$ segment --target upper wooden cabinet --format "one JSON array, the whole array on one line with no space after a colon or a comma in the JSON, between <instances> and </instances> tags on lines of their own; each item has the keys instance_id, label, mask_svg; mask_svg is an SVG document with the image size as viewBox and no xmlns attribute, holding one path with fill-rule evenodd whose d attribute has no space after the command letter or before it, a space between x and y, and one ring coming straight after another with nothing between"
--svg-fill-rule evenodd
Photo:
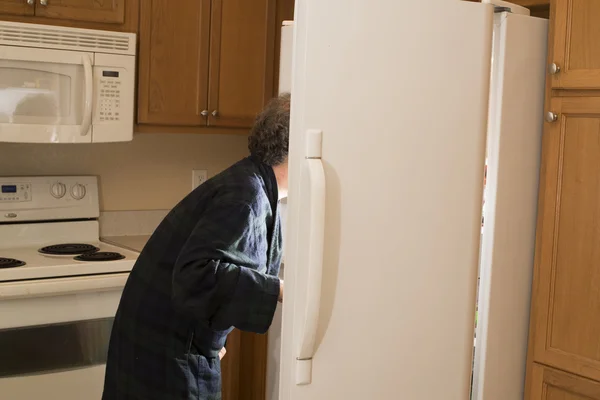
<instances>
[{"instance_id":1,"label":"upper wooden cabinet","mask_svg":"<svg viewBox=\"0 0 600 400\"><path fill-rule=\"evenodd\" d=\"M600 22L600 0L557 0L552 2L554 31L554 46L553 55L550 61L553 88L578 89L600 89Z\"/></svg>"},{"instance_id":2,"label":"upper wooden cabinet","mask_svg":"<svg viewBox=\"0 0 600 400\"><path fill-rule=\"evenodd\" d=\"M547 6L550 4L550 0L512 0L508 2L515 4L527 7L534 7Z\"/></svg>"},{"instance_id":3,"label":"upper wooden cabinet","mask_svg":"<svg viewBox=\"0 0 600 400\"><path fill-rule=\"evenodd\" d=\"M140 27L138 124L187 127L213 126L218 127L247 128L251 126L255 116L273 94L273 79L276 21L276 0L179 0L176 6L169 0L143 0L141 10Z\"/></svg>"},{"instance_id":4,"label":"upper wooden cabinet","mask_svg":"<svg viewBox=\"0 0 600 400\"><path fill-rule=\"evenodd\" d=\"M176 126L193 126L206 125L208 110L207 96L208 87L210 8L211 0L178 0L175 7L172 0L143 0L141 4L140 19L139 75L138 96L138 123L145 124Z\"/></svg>"},{"instance_id":5,"label":"upper wooden cabinet","mask_svg":"<svg viewBox=\"0 0 600 400\"><path fill-rule=\"evenodd\" d=\"M35 8L35 15L43 17L67 20L72 20L104 23L109 24L123 24L125 20L125 0L37 0Z\"/></svg>"},{"instance_id":6,"label":"upper wooden cabinet","mask_svg":"<svg viewBox=\"0 0 600 400\"><path fill-rule=\"evenodd\" d=\"M209 110L208 122L210 126L239 127L249 127L253 124L256 114L262 109L266 100L273 95L273 79L276 5L274 0L212 0L211 43L208 104Z\"/></svg>"},{"instance_id":7,"label":"upper wooden cabinet","mask_svg":"<svg viewBox=\"0 0 600 400\"><path fill-rule=\"evenodd\" d=\"M534 364L531 376L531 383L525 396L525 400L600 400L600 383L593 381L540 365Z\"/></svg>"},{"instance_id":8,"label":"upper wooden cabinet","mask_svg":"<svg viewBox=\"0 0 600 400\"><path fill-rule=\"evenodd\" d=\"M133 32L137 32L139 11L139 0L0 0L0 19L12 21L56 25L61 25L84 28Z\"/></svg>"},{"instance_id":9,"label":"upper wooden cabinet","mask_svg":"<svg viewBox=\"0 0 600 400\"><path fill-rule=\"evenodd\" d=\"M34 0L26 1L28 0L0 0L0 14L20 16L33 16L35 9L35 4Z\"/></svg>"},{"instance_id":10,"label":"upper wooden cabinet","mask_svg":"<svg viewBox=\"0 0 600 400\"><path fill-rule=\"evenodd\" d=\"M538 223L538 238L533 288L530 344L533 348L533 361L589 378L600 381L600 267L600 151L600 97L553 97L548 108L558 116L555 122L547 123L544 135L543 162Z\"/></svg>"}]
</instances>

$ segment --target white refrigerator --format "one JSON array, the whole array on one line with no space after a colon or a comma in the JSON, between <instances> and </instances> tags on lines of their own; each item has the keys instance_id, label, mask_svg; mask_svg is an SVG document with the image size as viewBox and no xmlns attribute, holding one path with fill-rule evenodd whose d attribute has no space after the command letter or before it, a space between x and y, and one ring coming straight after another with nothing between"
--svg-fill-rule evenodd
<instances>
[{"instance_id":1,"label":"white refrigerator","mask_svg":"<svg viewBox=\"0 0 600 400\"><path fill-rule=\"evenodd\" d=\"M337 0L296 0L295 21L282 29L293 30L293 40L282 40L282 90L291 89L290 182L285 239L285 285L282 331L274 334L281 343L279 378L275 379L281 400L357 399L466 400L470 395L479 400L517 400L523 397L543 113L547 33L547 20L530 17L525 9L501 2L500 6L454 0L383 0L376 2ZM488 163L484 213L485 225L481 226L485 158ZM479 316L474 353L475 308L478 302ZM476 299L478 275L481 283Z\"/></svg>"}]
</instances>

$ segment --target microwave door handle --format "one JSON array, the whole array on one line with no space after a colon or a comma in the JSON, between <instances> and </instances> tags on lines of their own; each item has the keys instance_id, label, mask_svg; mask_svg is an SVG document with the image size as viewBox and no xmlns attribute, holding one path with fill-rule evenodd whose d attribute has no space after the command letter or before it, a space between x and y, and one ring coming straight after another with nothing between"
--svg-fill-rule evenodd
<instances>
[{"instance_id":1,"label":"microwave door handle","mask_svg":"<svg viewBox=\"0 0 600 400\"><path fill-rule=\"evenodd\" d=\"M82 54L82 60L84 71L85 87L84 112L83 119L80 132L81 136L86 136L90 129L92 121L92 112L93 90L93 83L92 66L90 58L88 54Z\"/></svg>"}]
</instances>

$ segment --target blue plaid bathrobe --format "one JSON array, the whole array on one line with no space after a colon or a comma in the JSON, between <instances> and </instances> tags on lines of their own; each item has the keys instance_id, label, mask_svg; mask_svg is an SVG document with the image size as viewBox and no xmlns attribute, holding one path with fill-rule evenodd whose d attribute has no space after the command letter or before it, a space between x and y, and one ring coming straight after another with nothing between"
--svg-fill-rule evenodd
<instances>
[{"instance_id":1,"label":"blue plaid bathrobe","mask_svg":"<svg viewBox=\"0 0 600 400\"><path fill-rule=\"evenodd\" d=\"M279 218L277 184L272 168L250 157L241 161L197 188L177 205L158 227L141 253L128 279L115 318L109 348L103 400L190 400L194 399L213 400L221 399L220 361L218 355L233 327L246 331L264 333L268 330L275 312L280 286L278 276L281 258L281 231Z\"/></svg>"}]
</instances>

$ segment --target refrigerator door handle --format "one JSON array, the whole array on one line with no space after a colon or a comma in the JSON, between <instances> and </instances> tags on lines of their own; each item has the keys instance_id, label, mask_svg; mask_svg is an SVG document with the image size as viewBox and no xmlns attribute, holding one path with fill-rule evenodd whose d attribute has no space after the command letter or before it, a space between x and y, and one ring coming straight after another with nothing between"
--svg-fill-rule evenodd
<instances>
[{"instance_id":1,"label":"refrigerator door handle","mask_svg":"<svg viewBox=\"0 0 600 400\"><path fill-rule=\"evenodd\" d=\"M303 192L310 208L307 222L308 226L303 232L308 235L307 257L308 263L306 270L308 274L306 291L307 295L304 309L301 313L302 321L302 328L299 338L299 346L296 361L296 385L310 385L312 378L312 359L315 352L321 295L321 286L323 262L325 216L326 184L324 170L321 158L322 130L308 130L306 137L306 150L301 182Z\"/></svg>"}]
</instances>

